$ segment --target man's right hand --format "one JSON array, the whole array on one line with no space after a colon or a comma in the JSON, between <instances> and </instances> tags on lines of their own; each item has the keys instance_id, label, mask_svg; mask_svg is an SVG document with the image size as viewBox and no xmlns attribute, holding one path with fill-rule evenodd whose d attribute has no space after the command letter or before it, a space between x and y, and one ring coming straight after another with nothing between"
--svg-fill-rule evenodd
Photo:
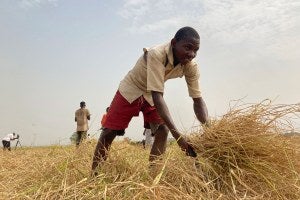
<instances>
[{"instance_id":1,"label":"man's right hand","mask_svg":"<svg viewBox=\"0 0 300 200\"><path fill-rule=\"evenodd\" d=\"M188 145L188 150L186 151L186 155L189 156L193 157L197 157L197 154L194 149L189 143Z\"/></svg>"},{"instance_id":2,"label":"man's right hand","mask_svg":"<svg viewBox=\"0 0 300 200\"><path fill-rule=\"evenodd\" d=\"M181 149L181 150L186 152L188 149L188 144L182 136L177 140L177 142L178 144Z\"/></svg>"},{"instance_id":3,"label":"man's right hand","mask_svg":"<svg viewBox=\"0 0 300 200\"><path fill-rule=\"evenodd\" d=\"M177 142L180 147L182 151L186 152L186 154L187 156L196 157L197 155L192 146L186 142L186 140L182 137L180 137L177 141Z\"/></svg>"}]
</instances>

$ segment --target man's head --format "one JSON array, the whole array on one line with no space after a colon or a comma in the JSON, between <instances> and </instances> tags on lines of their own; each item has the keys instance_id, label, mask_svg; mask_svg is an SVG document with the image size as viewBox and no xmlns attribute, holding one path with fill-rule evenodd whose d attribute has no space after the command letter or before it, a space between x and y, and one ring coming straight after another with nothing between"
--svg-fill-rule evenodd
<instances>
[{"instance_id":1,"label":"man's head","mask_svg":"<svg viewBox=\"0 0 300 200\"><path fill-rule=\"evenodd\" d=\"M83 101L81 102L80 103L80 107L83 108L86 106L85 102Z\"/></svg>"},{"instance_id":2,"label":"man's head","mask_svg":"<svg viewBox=\"0 0 300 200\"><path fill-rule=\"evenodd\" d=\"M13 133L13 137L14 136L17 134Z\"/></svg>"},{"instance_id":3,"label":"man's head","mask_svg":"<svg viewBox=\"0 0 300 200\"><path fill-rule=\"evenodd\" d=\"M180 63L183 65L187 64L189 62L194 58L195 58L199 49L200 43L200 37L196 30L190 27L183 27L177 31L174 37L171 42L173 52L174 60L174 65Z\"/></svg>"}]
</instances>

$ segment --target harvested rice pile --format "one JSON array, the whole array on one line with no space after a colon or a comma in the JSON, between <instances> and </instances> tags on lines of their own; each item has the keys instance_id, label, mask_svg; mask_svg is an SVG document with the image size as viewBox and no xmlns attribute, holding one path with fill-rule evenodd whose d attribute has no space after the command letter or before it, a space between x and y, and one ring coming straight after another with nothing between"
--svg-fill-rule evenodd
<instances>
[{"instance_id":1,"label":"harvested rice pile","mask_svg":"<svg viewBox=\"0 0 300 200\"><path fill-rule=\"evenodd\" d=\"M290 120L293 116L298 117L299 105L279 105L273 106L267 102L246 107L236 108L228 113L219 120L213 121L208 129L207 127L201 136L195 135L191 140L199 155L198 166L207 184L211 185L225 196L235 199L239 199L244 197L256 199L300 199L300 158L299 145L288 137L282 134L292 128Z\"/></svg>"},{"instance_id":2,"label":"harvested rice pile","mask_svg":"<svg viewBox=\"0 0 300 200\"><path fill-rule=\"evenodd\" d=\"M211 200L220 199L224 200L241 199L300 199L300 179L299 175L300 169L299 161L300 141L299 136L289 137L281 135L292 127L288 120L299 112L299 105L285 105L273 106L263 103L257 105L238 107L229 112L222 118L212 121L210 127L193 134L190 138L198 154L197 158L186 157L175 143L168 146L165 156L157 162L156 166L149 169L148 156L150 150L144 150L141 145L118 141L114 142L108 159L101 167L98 177L91 179L90 174L91 162L96 140L91 140L86 142L77 149L73 146L55 146L39 148L21 148L8 152L0 151L0 199L112 199L116 200L123 199L176 199L185 200L200 199Z\"/></svg>"}]
</instances>

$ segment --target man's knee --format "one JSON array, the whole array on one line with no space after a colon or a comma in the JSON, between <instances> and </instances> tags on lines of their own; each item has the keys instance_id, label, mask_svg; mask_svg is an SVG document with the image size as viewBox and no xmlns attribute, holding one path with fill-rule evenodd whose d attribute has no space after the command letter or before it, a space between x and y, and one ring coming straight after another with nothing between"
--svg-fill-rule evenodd
<instances>
[{"instance_id":1,"label":"man's knee","mask_svg":"<svg viewBox=\"0 0 300 200\"><path fill-rule=\"evenodd\" d=\"M169 130L167 126L165 124L161 124L159 127L159 128L163 133L168 134Z\"/></svg>"},{"instance_id":2,"label":"man's knee","mask_svg":"<svg viewBox=\"0 0 300 200\"><path fill-rule=\"evenodd\" d=\"M155 138L157 138L166 139L168 135L169 130L166 125L162 124L160 125L159 125L155 133L154 134Z\"/></svg>"},{"instance_id":3,"label":"man's knee","mask_svg":"<svg viewBox=\"0 0 300 200\"><path fill-rule=\"evenodd\" d=\"M105 128L101 133L100 137L99 138L99 142L104 143L109 142L107 143L111 143L118 134L119 133L114 130L110 130L112 129Z\"/></svg>"},{"instance_id":4,"label":"man's knee","mask_svg":"<svg viewBox=\"0 0 300 200\"><path fill-rule=\"evenodd\" d=\"M152 136L154 136L156 132L163 132L164 134L168 133L169 130L165 124L150 123L150 127L152 134Z\"/></svg>"}]
</instances>

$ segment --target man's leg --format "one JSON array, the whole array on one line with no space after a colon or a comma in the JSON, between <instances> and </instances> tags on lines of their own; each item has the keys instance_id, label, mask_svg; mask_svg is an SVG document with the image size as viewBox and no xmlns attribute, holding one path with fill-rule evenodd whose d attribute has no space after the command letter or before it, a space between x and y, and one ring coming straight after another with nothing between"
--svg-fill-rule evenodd
<instances>
[{"instance_id":1,"label":"man's leg","mask_svg":"<svg viewBox=\"0 0 300 200\"><path fill-rule=\"evenodd\" d=\"M8 143L7 141L8 150L11 151L10 143L11 145L10 140Z\"/></svg>"},{"instance_id":2,"label":"man's leg","mask_svg":"<svg viewBox=\"0 0 300 200\"><path fill-rule=\"evenodd\" d=\"M81 141L82 135L82 131L77 131L76 147L77 146L78 147Z\"/></svg>"},{"instance_id":3,"label":"man's leg","mask_svg":"<svg viewBox=\"0 0 300 200\"><path fill-rule=\"evenodd\" d=\"M111 145L113 141L117 135L117 132L113 130L107 128L103 130L100 136L95 150L93 159L92 168L93 171L97 168L101 161L105 161L107 158L108 152Z\"/></svg>"},{"instance_id":4,"label":"man's leg","mask_svg":"<svg viewBox=\"0 0 300 200\"><path fill-rule=\"evenodd\" d=\"M138 116L140 109L141 103L140 105L141 98L137 99L131 103L130 103L123 97L119 91L117 91L115 96L111 104L103 127L105 127L101 134L96 147L94 154L92 165L93 176L97 174L95 171L98 166L100 162L106 160L107 158L108 151L113 141L117 135L120 136L124 135L126 129L133 116Z\"/></svg>"},{"instance_id":5,"label":"man's leg","mask_svg":"<svg viewBox=\"0 0 300 200\"><path fill-rule=\"evenodd\" d=\"M146 142L144 138L142 141L143 148L145 149L146 147Z\"/></svg>"},{"instance_id":6,"label":"man's leg","mask_svg":"<svg viewBox=\"0 0 300 200\"><path fill-rule=\"evenodd\" d=\"M80 143L82 143L84 139L85 140L87 137L87 131L83 131L82 130L81 135Z\"/></svg>"},{"instance_id":7,"label":"man's leg","mask_svg":"<svg viewBox=\"0 0 300 200\"><path fill-rule=\"evenodd\" d=\"M154 134L154 141L153 145L151 149L149 160L151 162L155 160L161 155L165 152L166 148L168 134L169 130L166 125L162 124L157 128L157 129Z\"/></svg>"},{"instance_id":8,"label":"man's leg","mask_svg":"<svg viewBox=\"0 0 300 200\"><path fill-rule=\"evenodd\" d=\"M6 147L6 141L2 140L3 148L4 151Z\"/></svg>"}]
</instances>

